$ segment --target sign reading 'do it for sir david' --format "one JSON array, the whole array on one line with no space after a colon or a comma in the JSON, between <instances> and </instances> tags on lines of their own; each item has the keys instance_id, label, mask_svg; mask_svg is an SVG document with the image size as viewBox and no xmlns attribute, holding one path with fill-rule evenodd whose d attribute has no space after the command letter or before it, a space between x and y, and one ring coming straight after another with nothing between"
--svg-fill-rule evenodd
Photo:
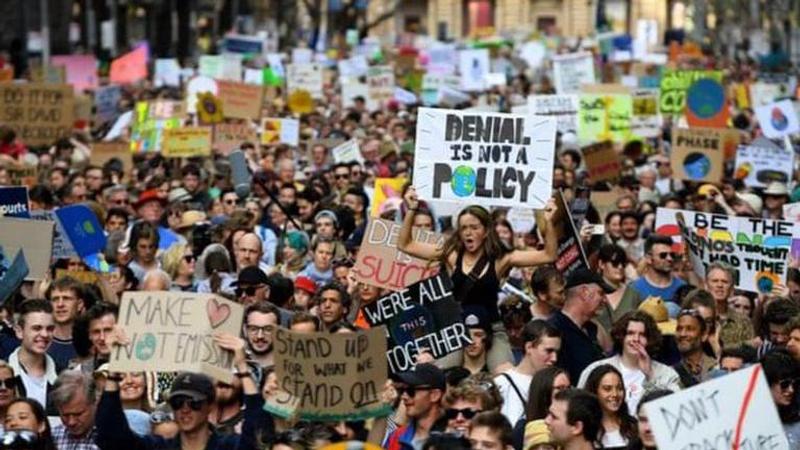
<instances>
[{"instance_id":1,"label":"sign reading 'do it for sir david'","mask_svg":"<svg viewBox=\"0 0 800 450\"><path fill-rule=\"evenodd\" d=\"M552 117L420 108L418 114L414 171L415 186L421 198L433 201L481 204L485 206L503 206L542 209L551 193L555 143L556 119Z\"/></svg>"}]
</instances>

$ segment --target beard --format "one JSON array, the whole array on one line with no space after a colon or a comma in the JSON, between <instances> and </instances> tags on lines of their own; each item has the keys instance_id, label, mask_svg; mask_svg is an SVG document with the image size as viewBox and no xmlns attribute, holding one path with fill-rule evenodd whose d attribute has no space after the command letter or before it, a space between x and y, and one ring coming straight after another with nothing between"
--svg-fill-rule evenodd
<instances>
[{"instance_id":1,"label":"beard","mask_svg":"<svg viewBox=\"0 0 800 450\"><path fill-rule=\"evenodd\" d=\"M270 343L264 350L260 350L256 349L254 345L250 344L249 345L250 349L254 355L259 356L263 356L268 354L272 352L273 350L273 343Z\"/></svg>"}]
</instances>

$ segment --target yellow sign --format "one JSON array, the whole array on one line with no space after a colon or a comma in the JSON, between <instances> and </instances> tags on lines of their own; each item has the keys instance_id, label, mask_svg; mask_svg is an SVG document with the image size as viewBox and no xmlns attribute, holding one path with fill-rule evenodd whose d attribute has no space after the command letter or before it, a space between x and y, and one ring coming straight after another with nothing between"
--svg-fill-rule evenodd
<instances>
[{"instance_id":1,"label":"yellow sign","mask_svg":"<svg viewBox=\"0 0 800 450\"><path fill-rule=\"evenodd\" d=\"M372 203L371 214L372 217L378 217L384 212L393 209L399 209L402 199L402 190L408 179L401 177L395 178L376 178L374 189L374 198Z\"/></svg>"},{"instance_id":2,"label":"yellow sign","mask_svg":"<svg viewBox=\"0 0 800 450\"><path fill-rule=\"evenodd\" d=\"M210 128L206 127L182 127L184 128L165 129L163 133L162 150L163 157L184 157L207 156L211 156L212 137Z\"/></svg>"},{"instance_id":3,"label":"yellow sign","mask_svg":"<svg viewBox=\"0 0 800 450\"><path fill-rule=\"evenodd\" d=\"M295 113L305 114L313 112L314 104L313 99L310 93L305 90L296 90L289 95L288 102L289 109Z\"/></svg>"}]
</instances>

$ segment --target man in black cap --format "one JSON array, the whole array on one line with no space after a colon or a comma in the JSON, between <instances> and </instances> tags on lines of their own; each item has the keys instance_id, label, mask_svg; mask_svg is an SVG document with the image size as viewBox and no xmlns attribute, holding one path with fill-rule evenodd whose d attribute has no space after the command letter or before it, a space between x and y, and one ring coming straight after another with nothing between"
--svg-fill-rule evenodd
<instances>
[{"instance_id":1,"label":"man in black cap","mask_svg":"<svg viewBox=\"0 0 800 450\"><path fill-rule=\"evenodd\" d=\"M447 420L443 413L443 408L442 404L446 386L445 376L441 369L432 364L424 363L418 365L411 371L398 374L400 381L396 384L396 388L405 407L407 416L410 420L407 425L400 427L390 434L382 447L391 450L397 450L406 448L421 449L431 432L442 431L446 428Z\"/></svg>"},{"instance_id":2,"label":"man in black cap","mask_svg":"<svg viewBox=\"0 0 800 450\"><path fill-rule=\"evenodd\" d=\"M591 363L605 357L603 350L598 341L598 327L592 320L602 305L606 304L606 294L613 292L613 288L607 285L601 276L587 269L581 269L577 270L568 277L566 285L566 300L562 310L557 310L548 321L561 332L561 346L558 356L558 365L564 368L569 374L571 380L578 380L582 371Z\"/></svg>"},{"instance_id":3,"label":"man in black cap","mask_svg":"<svg viewBox=\"0 0 800 450\"><path fill-rule=\"evenodd\" d=\"M235 290L236 300L246 307L264 302L268 302L274 305L278 308L280 315L279 317L281 325L287 327L293 314L289 311L272 302L272 294L273 282L257 265L243 268L238 276L237 280L232 282L231 285Z\"/></svg>"},{"instance_id":4,"label":"man in black cap","mask_svg":"<svg viewBox=\"0 0 800 450\"><path fill-rule=\"evenodd\" d=\"M227 333L220 333L214 336L214 343L224 350L233 352L233 366L236 370L235 376L241 379L245 406L241 435L220 435L209 423L209 415L215 396L215 388L213 380L205 374L188 372L178 374L173 384L168 401L173 411L180 432L175 438L167 439L152 435L142 436L136 435L129 427L123 411L119 391L119 383L122 378L121 374L115 373L108 376L97 412L97 445L101 448L115 449L134 448L139 450L194 449L216 450L220 449L257 450L256 436L258 429L265 427L265 432L272 433L274 429L269 415L261 414L263 400L253 379L245 358L244 343L242 339ZM119 333L115 332L114 344L123 343Z\"/></svg>"}]
</instances>

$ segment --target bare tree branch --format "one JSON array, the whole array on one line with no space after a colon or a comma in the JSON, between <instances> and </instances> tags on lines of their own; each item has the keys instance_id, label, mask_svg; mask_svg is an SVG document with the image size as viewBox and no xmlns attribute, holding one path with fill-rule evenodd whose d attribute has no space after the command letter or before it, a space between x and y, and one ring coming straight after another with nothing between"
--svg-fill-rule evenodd
<instances>
[{"instance_id":1,"label":"bare tree branch","mask_svg":"<svg viewBox=\"0 0 800 450\"><path fill-rule=\"evenodd\" d=\"M362 27L362 31L365 32L378 25L388 19L394 16L402 0L395 0L392 6L383 13L370 22L368 22Z\"/></svg>"}]
</instances>

